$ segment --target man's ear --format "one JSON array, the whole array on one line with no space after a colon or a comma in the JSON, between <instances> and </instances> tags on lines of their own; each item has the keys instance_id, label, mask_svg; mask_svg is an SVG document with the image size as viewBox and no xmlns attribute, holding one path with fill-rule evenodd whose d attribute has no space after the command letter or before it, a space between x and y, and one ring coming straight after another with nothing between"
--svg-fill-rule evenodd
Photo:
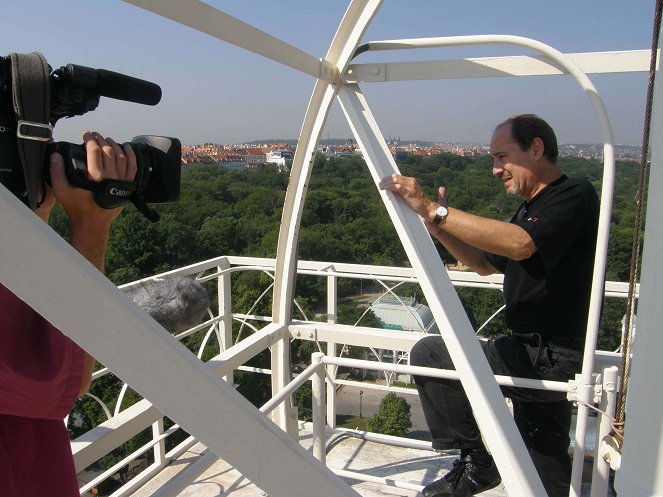
<instances>
[{"instance_id":1,"label":"man's ear","mask_svg":"<svg viewBox=\"0 0 663 497\"><path fill-rule=\"evenodd\" d=\"M542 139L537 137L532 140L532 142L529 150L533 153L536 160L540 160L544 155L545 151L545 147L544 143Z\"/></svg>"}]
</instances>

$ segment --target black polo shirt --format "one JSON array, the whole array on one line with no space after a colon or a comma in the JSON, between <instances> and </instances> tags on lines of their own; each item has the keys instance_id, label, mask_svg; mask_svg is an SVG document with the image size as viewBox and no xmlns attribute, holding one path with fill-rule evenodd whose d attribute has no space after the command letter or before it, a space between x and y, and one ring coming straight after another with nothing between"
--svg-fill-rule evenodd
<instances>
[{"instance_id":1,"label":"black polo shirt","mask_svg":"<svg viewBox=\"0 0 663 497\"><path fill-rule=\"evenodd\" d=\"M599 205L597 193L589 181L562 176L543 190L530 202L524 202L510 222L521 226L532 238L538 251L526 260L515 261L505 257L486 253L487 259L496 269L504 274L505 318L507 326L515 332L524 333L536 332L551 338L583 337L586 329L591 287L598 221Z\"/></svg>"}]
</instances>

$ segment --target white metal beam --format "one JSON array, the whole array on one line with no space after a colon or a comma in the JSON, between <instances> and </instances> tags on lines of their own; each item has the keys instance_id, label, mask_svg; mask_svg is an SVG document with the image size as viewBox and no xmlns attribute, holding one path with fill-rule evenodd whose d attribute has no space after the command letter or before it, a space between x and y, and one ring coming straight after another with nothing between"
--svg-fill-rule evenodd
<instances>
[{"instance_id":1,"label":"white metal beam","mask_svg":"<svg viewBox=\"0 0 663 497\"><path fill-rule=\"evenodd\" d=\"M412 268L369 265L346 263L298 260L298 273L311 275L316 274L321 276L334 275L341 277L349 277L389 281L409 281L416 282L416 276ZM447 273L453 282L460 286L471 284L475 286L481 285L485 287L496 288L501 287L503 282L503 275L497 274L486 276L481 276L474 272L468 271L449 270ZM227 259L231 266L259 267L273 270L276 266L275 259L270 259L234 256L224 257L198 263L188 267L202 270L218 264L212 262L221 259ZM628 290L628 282L605 281L606 296L626 297ZM639 284L636 284L636 298L639 292ZM196 272L196 271L189 269L186 274Z\"/></svg>"},{"instance_id":2,"label":"white metal beam","mask_svg":"<svg viewBox=\"0 0 663 497\"><path fill-rule=\"evenodd\" d=\"M531 56L514 56L471 58L452 60L351 64L343 77L346 82L377 82L423 80L479 78L517 76L546 76L568 74L565 70L544 54ZM650 50L623 51L565 54L580 70L587 74L645 72L649 70Z\"/></svg>"},{"instance_id":3,"label":"white metal beam","mask_svg":"<svg viewBox=\"0 0 663 497\"><path fill-rule=\"evenodd\" d=\"M426 334L418 332L408 332L357 326L344 325L320 322L300 323L291 324L289 328L291 337L295 339L314 340L323 343L335 342L339 344L366 347L376 347L376 336L379 336L380 348L403 351L410 351L414 344Z\"/></svg>"},{"instance_id":4,"label":"white metal beam","mask_svg":"<svg viewBox=\"0 0 663 497\"><path fill-rule=\"evenodd\" d=\"M540 497L546 494L520 434L517 429L477 339L468 317L448 277L444 275L442 262L427 231L418 215L393 193L381 191L381 196L397 231L449 351L482 433L495 460L509 494ZM339 89L338 98L355 137L359 143L376 185L385 177L398 171L396 164L366 102L357 85L345 85Z\"/></svg>"},{"instance_id":5,"label":"white metal beam","mask_svg":"<svg viewBox=\"0 0 663 497\"><path fill-rule=\"evenodd\" d=\"M233 370L244 364L259 353L271 347L276 343L282 340L287 334L286 328L277 324L271 323L229 348L221 352L206 363L218 376L226 376L232 374Z\"/></svg>"},{"instance_id":6,"label":"white metal beam","mask_svg":"<svg viewBox=\"0 0 663 497\"><path fill-rule=\"evenodd\" d=\"M4 260L0 267L0 282L104 364L121 375L124 380L218 455L226 460L264 491L275 497L308 497L310 488L315 488L317 495L328 497L347 496L357 497L357 493L267 419L229 385L218 378L211 369L201 362L144 312L2 186L0 186L0 224L3 228L0 244Z\"/></svg>"},{"instance_id":7,"label":"white metal beam","mask_svg":"<svg viewBox=\"0 0 663 497\"><path fill-rule=\"evenodd\" d=\"M152 0L123 0L129 3L221 40L235 45L310 75L317 78L333 79L335 72L334 68L322 63L319 59L293 46L215 8L199 0L180 0L174 1Z\"/></svg>"},{"instance_id":8,"label":"white metal beam","mask_svg":"<svg viewBox=\"0 0 663 497\"><path fill-rule=\"evenodd\" d=\"M71 443L76 469L80 472L127 441L164 416L161 412L147 400L143 399L92 429L83 434Z\"/></svg>"},{"instance_id":9,"label":"white metal beam","mask_svg":"<svg viewBox=\"0 0 663 497\"><path fill-rule=\"evenodd\" d=\"M625 436L621 469L616 472L615 485L618 494L636 497L654 496L663 497L663 417L655 407L663 402L663 389L656 386L663 375L663 362L660 357L663 346L663 334L660 329L663 318L660 284L663 279L663 266L660 253L663 242L663 224L656 221L663 209L663 82L659 71L656 76L650 137L651 160L645 217L648 221L644 240L641 279L641 294L637 309L637 329L633 350L633 356L627 394Z\"/></svg>"},{"instance_id":10,"label":"white metal beam","mask_svg":"<svg viewBox=\"0 0 663 497\"><path fill-rule=\"evenodd\" d=\"M576 497L580 495L581 475L583 465L588 412L587 406L592 400L592 376L594 352L597 341L600 317L603 299L603 289L612 204L615 162L614 157L614 143L611 125L604 104L595 87L587 75L559 51L541 42L523 37L507 35L475 35L392 40L369 42L363 46L371 51L394 50L479 45L507 45L534 50L549 58L551 63L573 77L585 93L593 108L599 125L604 143L603 149L604 161L597 240L586 337L578 399L578 411L571 484L571 496Z\"/></svg>"}]
</instances>

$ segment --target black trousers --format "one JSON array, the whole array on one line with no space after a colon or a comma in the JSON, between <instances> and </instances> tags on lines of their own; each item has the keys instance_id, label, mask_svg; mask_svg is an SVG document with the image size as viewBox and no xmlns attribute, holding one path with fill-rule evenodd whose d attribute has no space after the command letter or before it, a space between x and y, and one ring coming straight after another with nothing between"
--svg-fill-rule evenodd
<instances>
[{"instance_id":1,"label":"black trousers","mask_svg":"<svg viewBox=\"0 0 663 497\"><path fill-rule=\"evenodd\" d=\"M549 497L568 497L570 483L571 463L568 453L571 418L571 405L566 399L566 393L508 387L501 387L503 394L512 400L515 421ZM545 341L537 334L521 337L507 336L480 342L494 374L565 382L581 369L582 354L577 350L560 347ZM484 447L471 407L460 381L414 376L423 410L431 434L433 447L437 450L461 449L468 450ZM444 369L455 369L445 344L440 335L430 335L419 340L410 352L410 364L420 366Z\"/></svg>"}]
</instances>

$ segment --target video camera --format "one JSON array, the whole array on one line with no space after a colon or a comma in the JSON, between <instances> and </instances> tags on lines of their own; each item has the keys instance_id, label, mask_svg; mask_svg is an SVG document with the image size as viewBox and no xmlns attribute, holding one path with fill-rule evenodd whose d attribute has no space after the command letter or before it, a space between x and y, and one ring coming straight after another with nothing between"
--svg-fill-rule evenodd
<instances>
[{"instance_id":1,"label":"video camera","mask_svg":"<svg viewBox=\"0 0 663 497\"><path fill-rule=\"evenodd\" d=\"M86 152L84 146L65 142L52 142L52 128L60 118L80 115L97 108L101 96L154 106L161 100L161 88L153 83L110 71L69 64L53 71L39 52L28 54L12 54L0 58L0 182L33 210L43 196L46 181L50 184L49 159L51 152L60 152L64 158L66 175L71 185L92 191L97 204L104 208L114 208L131 202L153 223L160 218L147 204L173 202L179 198L181 167L181 142L175 138L147 135L138 136L128 143L137 156L137 173L133 182L107 179L98 182L89 180L86 173Z\"/></svg>"}]
</instances>

